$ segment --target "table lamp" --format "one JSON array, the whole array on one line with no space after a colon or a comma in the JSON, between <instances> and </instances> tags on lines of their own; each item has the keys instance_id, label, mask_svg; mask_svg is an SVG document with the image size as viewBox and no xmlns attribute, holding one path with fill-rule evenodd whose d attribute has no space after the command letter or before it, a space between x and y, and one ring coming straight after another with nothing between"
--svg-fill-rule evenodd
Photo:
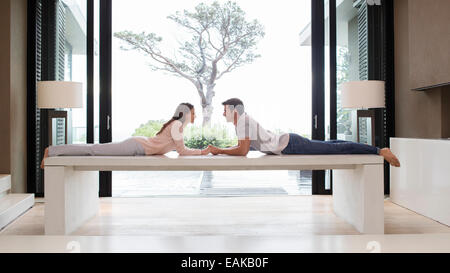
<instances>
[{"instance_id":1,"label":"table lamp","mask_svg":"<svg viewBox=\"0 0 450 273\"><path fill-rule=\"evenodd\" d=\"M52 145L53 128L52 123L53 118L65 118L65 142L67 145L67 111L63 110L53 110L56 108L83 108L82 83L80 82L56 81L42 81L37 83L37 88L38 108L44 109L48 109L48 129L49 145Z\"/></svg>"},{"instance_id":2,"label":"table lamp","mask_svg":"<svg viewBox=\"0 0 450 273\"><path fill-rule=\"evenodd\" d=\"M345 82L341 84L341 100L342 108L357 109L357 141L360 142L360 118L369 118L371 121L371 131L372 141L371 145L375 146L375 112L374 108L385 108L385 81L378 81L370 80L368 81L357 81Z\"/></svg>"}]
</instances>

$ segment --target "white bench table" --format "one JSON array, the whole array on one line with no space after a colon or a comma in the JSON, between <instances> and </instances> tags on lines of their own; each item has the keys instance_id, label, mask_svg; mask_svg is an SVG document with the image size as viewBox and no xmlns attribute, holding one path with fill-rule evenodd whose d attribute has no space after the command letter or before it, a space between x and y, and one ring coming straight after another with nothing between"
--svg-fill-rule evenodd
<instances>
[{"instance_id":1,"label":"white bench table","mask_svg":"<svg viewBox=\"0 0 450 273\"><path fill-rule=\"evenodd\" d=\"M241 170L322 170L333 169L333 200L334 212L339 216L354 226L359 232L367 234L384 234L384 192L383 157L376 155L268 155L258 152L250 152L246 157L221 155L217 156L179 156L173 152L160 156L113 157L101 156L68 156L50 157L45 159L45 235L66 235L74 231L86 221L97 214L99 207L99 192L98 171L156 171Z\"/></svg>"}]
</instances>

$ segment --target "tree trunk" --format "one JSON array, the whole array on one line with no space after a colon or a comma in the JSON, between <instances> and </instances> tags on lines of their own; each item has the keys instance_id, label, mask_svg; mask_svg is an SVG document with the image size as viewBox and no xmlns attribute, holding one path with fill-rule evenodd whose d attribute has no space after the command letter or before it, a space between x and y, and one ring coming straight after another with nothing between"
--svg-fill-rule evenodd
<instances>
[{"instance_id":1,"label":"tree trunk","mask_svg":"<svg viewBox=\"0 0 450 273\"><path fill-rule=\"evenodd\" d=\"M205 107L204 105L202 111L203 117L203 121L202 126L205 127L210 127L211 125L211 117L213 112L213 108L211 104L207 104Z\"/></svg>"},{"instance_id":2,"label":"tree trunk","mask_svg":"<svg viewBox=\"0 0 450 273\"><path fill-rule=\"evenodd\" d=\"M210 84L212 85L207 85L207 92L205 98L205 102L206 102L203 106L202 104L203 123L203 127L210 127L211 125L211 119L213 111L212 100L215 94L214 90L215 84Z\"/></svg>"}]
</instances>

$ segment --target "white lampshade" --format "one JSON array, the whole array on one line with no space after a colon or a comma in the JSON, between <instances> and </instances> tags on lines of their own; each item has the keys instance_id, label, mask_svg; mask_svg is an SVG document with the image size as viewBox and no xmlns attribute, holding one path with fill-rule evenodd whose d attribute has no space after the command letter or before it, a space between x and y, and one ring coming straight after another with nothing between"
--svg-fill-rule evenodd
<instances>
[{"instance_id":1,"label":"white lampshade","mask_svg":"<svg viewBox=\"0 0 450 273\"><path fill-rule=\"evenodd\" d=\"M53 81L42 81L37 83L38 103L38 108L83 108L82 83L80 82Z\"/></svg>"},{"instance_id":2,"label":"white lampshade","mask_svg":"<svg viewBox=\"0 0 450 273\"><path fill-rule=\"evenodd\" d=\"M344 108L364 109L373 108L385 108L385 81L354 81L352 82L345 82L341 84L341 107Z\"/></svg>"}]
</instances>

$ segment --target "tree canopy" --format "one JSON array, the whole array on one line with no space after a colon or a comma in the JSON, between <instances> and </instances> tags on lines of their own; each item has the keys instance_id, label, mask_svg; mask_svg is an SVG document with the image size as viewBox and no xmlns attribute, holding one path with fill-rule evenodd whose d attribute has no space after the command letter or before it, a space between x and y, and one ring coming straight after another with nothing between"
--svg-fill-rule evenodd
<instances>
[{"instance_id":1,"label":"tree canopy","mask_svg":"<svg viewBox=\"0 0 450 273\"><path fill-rule=\"evenodd\" d=\"M202 3L196 6L193 11L184 10L183 12L178 11L167 18L180 26L184 33L188 33L190 38L179 42L178 52L170 54L167 49L161 48L162 37L154 33L134 33L130 31L124 31L113 33L115 37L125 42L127 46L122 46L122 50L139 50L152 59L151 69L168 72L173 75L187 79L195 86L203 109L204 120L212 115L212 99L215 95L214 88L217 80L221 79L224 75L246 64L251 63L261 55L255 53L257 43L265 35L263 26L256 19L248 22L245 12L234 2L228 2L221 4L217 2L210 4Z\"/></svg>"}]
</instances>

